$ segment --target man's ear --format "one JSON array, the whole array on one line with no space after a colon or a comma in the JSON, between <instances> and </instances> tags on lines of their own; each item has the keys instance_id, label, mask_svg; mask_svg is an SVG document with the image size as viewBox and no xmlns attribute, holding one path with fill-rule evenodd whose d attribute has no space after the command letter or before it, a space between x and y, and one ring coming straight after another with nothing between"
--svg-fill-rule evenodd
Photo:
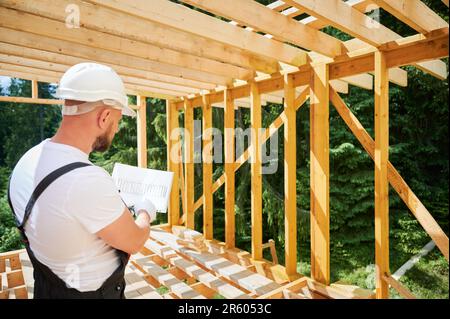
<instances>
[{"instance_id":1,"label":"man's ear","mask_svg":"<svg viewBox=\"0 0 450 319\"><path fill-rule=\"evenodd\" d=\"M105 108L98 113L98 126L102 129L103 129L108 126L108 124L110 120L111 115L111 111L109 108Z\"/></svg>"}]
</instances>

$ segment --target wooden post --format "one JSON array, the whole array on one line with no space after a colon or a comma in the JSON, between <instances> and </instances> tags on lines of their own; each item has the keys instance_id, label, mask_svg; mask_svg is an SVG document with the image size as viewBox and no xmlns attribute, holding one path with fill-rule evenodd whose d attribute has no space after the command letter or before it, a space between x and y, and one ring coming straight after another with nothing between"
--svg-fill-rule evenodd
<instances>
[{"instance_id":1,"label":"wooden post","mask_svg":"<svg viewBox=\"0 0 450 319\"><path fill-rule=\"evenodd\" d=\"M34 80L32 80L31 83L32 95L32 99L38 99L38 81Z\"/></svg>"},{"instance_id":2,"label":"wooden post","mask_svg":"<svg viewBox=\"0 0 450 319\"><path fill-rule=\"evenodd\" d=\"M146 97L138 95L137 98L137 104L139 108L137 114L137 140L138 162L138 166L143 168L147 168L147 143L146 120Z\"/></svg>"},{"instance_id":3,"label":"wooden post","mask_svg":"<svg viewBox=\"0 0 450 319\"><path fill-rule=\"evenodd\" d=\"M212 106L209 101L209 96L203 95L202 104L202 127L203 131L202 135L203 145L202 155L203 165L203 235L206 240L213 240L213 197L212 188L213 158L213 154L212 150L213 146L212 121Z\"/></svg>"},{"instance_id":4,"label":"wooden post","mask_svg":"<svg viewBox=\"0 0 450 319\"><path fill-rule=\"evenodd\" d=\"M376 298L389 298L388 283L382 278L389 274L389 187L387 171L389 156L389 90L388 69L386 65L386 58L383 52L377 51L375 54L375 155L374 159L375 163L375 253L376 275Z\"/></svg>"},{"instance_id":5,"label":"wooden post","mask_svg":"<svg viewBox=\"0 0 450 319\"><path fill-rule=\"evenodd\" d=\"M184 150L185 158L185 192L186 200L185 198L186 208L186 221L185 225L187 228L194 229L195 227L195 223L193 207L194 203L194 114L194 110L190 101L186 99L184 103L184 108L185 112L184 116L185 128L185 146Z\"/></svg>"},{"instance_id":6,"label":"wooden post","mask_svg":"<svg viewBox=\"0 0 450 319\"><path fill-rule=\"evenodd\" d=\"M234 169L235 163L235 132L234 134L235 124L234 103L229 89L224 89L224 96L225 107L224 111L225 151L225 231L225 238L226 248L235 248L235 174Z\"/></svg>"},{"instance_id":7,"label":"wooden post","mask_svg":"<svg viewBox=\"0 0 450 319\"><path fill-rule=\"evenodd\" d=\"M285 115L283 119L284 127L284 187L285 219L285 262L286 274L290 276L297 273L297 217L296 188L296 119L295 96L295 88L293 84L293 80L291 75L284 75L284 109Z\"/></svg>"},{"instance_id":8,"label":"wooden post","mask_svg":"<svg viewBox=\"0 0 450 319\"><path fill-rule=\"evenodd\" d=\"M168 223L170 226L179 224L180 214L180 200L179 196L180 192L179 183L181 154L176 150L174 150L174 144L179 146L180 140L178 132L175 137L171 134L175 135L174 130L179 129L179 122L178 117L179 113L174 103L169 100L166 101L167 135L167 169L175 174L173 176L172 189L170 194L170 198L168 210Z\"/></svg>"},{"instance_id":9,"label":"wooden post","mask_svg":"<svg viewBox=\"0 0 450 319\"><path fill-rule=\"evenodd\" d=\"M252 132L251 137L251 159L251 213L252 235L252 256L253 260L262 260L262 175L261 138L260 134L261 124L261 102L259 90L257 85L254 81L250 83L251 117L251 128Z\"/></svg>"},{"instance_id":10,"label":"wooden post","mask_svg":"<svg viewBox=\"0 0 450 319\"><path fill-rule=\"evenodd\" d=\"M310 95L310 154L311 204L311 275L314 280L327 285L330 283L330 261L329 238L329 70L328 65L322 64L313 67L311 72Z\"/></svg>"}]
</instances>

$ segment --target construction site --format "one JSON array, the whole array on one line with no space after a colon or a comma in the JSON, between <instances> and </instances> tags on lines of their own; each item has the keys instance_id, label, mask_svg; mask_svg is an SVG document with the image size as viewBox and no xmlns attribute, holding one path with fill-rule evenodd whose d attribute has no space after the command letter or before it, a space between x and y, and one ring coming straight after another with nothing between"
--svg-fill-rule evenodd
<instances>
[{"instance_id":1,"label":"construction site","mask_svg":"<svg viewBox=\"0 0 450 319\"><path fill-rule=\"evenodd\" d=\"M392 288L404 298L413 299L417 297L391 275L389 247L389 187L393 189L448 262L449 254L449 237L392 163L389 156L390 86L408 87L408 71L403 67L411 66L441 81L447 81L448 70L445 60L449 52L449 24L421 0L285 0L264 5L253 0L184 0L176 2L165 0L143 1L117 0L0 0L0 76L29 80L32 86L32 96L0 96L0 102L61 106L63 100L40 98L38 83L56 83L70 66L86 61L102 63L115 69L123 80L128 96L136 96L137 129L137 166L148 168L146 98L166 100L167 171L174 172L166 223L153 226L143 251L131 256L125 273L127 299L388 299ZM374 191L374 230L375 290L332 281L330 274L330 108L335 109L354 136L373 161ZM263 241L262 159L263 146L281 126L284 151L280 164L284 169L284 245L282 250L271 241ZM298 272L297 160L297 136L296 113L309 103L309 137L310 183L310 276ZM223 108L223 127L232 133L225 134L223 175L213 179L213 161L201 160L202 181L194 179L194 111L201 112L202 132L213 128L213 108ZM26 251L22 249L0 254L0 298L33 298L33 270ZM246 251L236 247L235 211L236 195L235 179L240 166L250 162L251 249ZM361 88L373 95L374 129L364 127L343 98L349 91L349 86ZM240 108L249 109L251 129L264 133L252 135L248 148L240 155L236 153L235 134L235 113ZM222 187L224 195L224 240L214 239L213 196ZM403 37L384 25L373 13L382 9L415 31L414 35ZM282 113L268 126L263 126L263 109L270 103L283 105ZM328 26L349 36L349 40L343 41L323 31ZM195 229L195 216L202 212L202 229ZM212 142L213 136L202 134L203 147ZM182 126L188 133L185 138L173 132ZM201 181L203 192L200 197L195 194L194 188Z\"/></svg>"}]
</instances>

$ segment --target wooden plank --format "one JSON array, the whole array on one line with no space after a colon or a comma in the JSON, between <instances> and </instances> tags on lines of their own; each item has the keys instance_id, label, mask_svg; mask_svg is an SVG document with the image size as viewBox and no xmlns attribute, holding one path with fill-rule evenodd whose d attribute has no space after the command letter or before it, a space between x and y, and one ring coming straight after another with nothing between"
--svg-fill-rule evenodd
<instances>
[{"instance_id":1,"label":"wooden plank","mask_svg":"<svg viewBox=\"0 0 450 319\"><path fill-rule=\"evenodd\" d=\"M383 275L382 278L384 281L392 287L399 292L399 294L406 298L407 299L417 299L413 294L398 281L393 278L392 276L388 275Z\"/></svg>"},{"instance_id":2,"label":"wooden plank","mask_svg":"<svg viewBox=\"0 0 450 319\"><path fill-rule=\"evenodd\" d=\"M0 27L0 39L2 42L0 48L0 52L17 57L21 57L51 63L55 63L67 65L72 65L87 61L96 61L111 66L120 76L125 75L165 83L174 84L203 89L210 89L214 88L214 80L210 83L205 82L214 78L219 79L219 83L227 83L226 79L219 77L209 77L206 73L202 74L170 66L164 66L148 62L144 59L137 58L105 50L89 48L90 47L33 34ZM76 51L72 53L71 48ZM196 78L196 80L191 80L191 78Z\"/></svg>"},{"instance_id":3,"label":"wooden plank","mask_svg":"<svg viewBox=\"0 0 450 319\"><path fill-rule=\"evenodd\" d=\"M323 54L327 56L334 57L342 54L342 47L340 41L326 34L308 26L297 22L292 17L301 13L296 9L294 13L288 12L284 12L280 14L255 1L239 0L234 1L235 6L231 6L220 0L211 0L207 1L197 0L182 0L185 2L210 12L237 22L268 34L275 36L278 40L294 44L301 47ZM239 10L234 9L239 6ZM290 62L282 61L288 63Z\"/></svg>"},{"instance_id":4,"label":"wooden plank","mask_svg":"<svg viewBox=\"0 0 450 319\"><path fill-rule=\"evenodd\" d=\"M421 1L419 0L371 0L376 4L397 18L401 21L422 34L426 34L429 32L439 28L448 27L448 23Z\"/></svg>"},{"instance_id":5,"label":"wooden plank","mask_svg":"<svg viewBox=\"0 0 450 319\"><path fill-rule=\"evenodd\" d=\"M194 230L187 228L183 226L173 226L172 229L172 233L181 239L182 239L195 242L203 242L205 238L203 234Z\"/></svg>"},{"instance_id":6,"label":"wooden plank","mask_svg":"<svg viewBox=\"0 0 450 319\"><path fill-rule=\"evenodd\" d=\"M285 262L286 272L288 276L297 274L297 199L296 182L297 178L296 159L296 118L295 95L295 88L293 84L292 76L285 75L284 92L284 108L285 116L283 117L284 127L284 181L285 237Z\"/></svg>"},{"instance_id":7,"label":"wooden plank","mask_svg":"<svg viewBox=\"0 0 450 319\"><path fill-rule=\"evenodd\" d=\"M396 170L392 163L388 162L388 178L391 185L396 191L404 202L408 207L427 233L428 233L446 258L448 261L449 257L449 239L445 233L429 212ZM346 105L344 101L339 96L335 91L330 90L330 99L343 120L364 148L373 159L375 150L375 142L356 117Z\"/></svg>"},{"instance_id":8,"label":"wooden plank","mask_svg":"<svg viewBox=\"0 0 450 319\"><path fill-rule=\"evenodd\" d=\"M31 80L36 80L40 82L58 83L64 72L58 72L25 66L21 66L10 64L0 62L0 71L2 75L16 77ZM185 92L177 91L144 85L136 84L134 80L132 83L129 79L125 79L124 83L127 94L134 95L145 95L145 91L150 94L147 96L152 96L164 99L172 99L175 97L184 96L188 94Z\"/></svg>"},{"instance_id":9,"label":"wooden plank","mask_svg":"<svg viewBox=\"0 0 450 319\"><path fill-rule=\"evenodd\" d=\"M137 260L134 262L144 269L147 274L157 280L160 284L165 286L173 293L179 298L184 299L206 299L204 297L183 282L176 278L171 274L156 264L149 257L144 260Z\"/></svg>"},{"instance_id":10,"label":"wooden plank","mask_svg":"<svg viewBox=\"0 0 450 319\"><path fill-rule=\"evenodd\" d=\"M250 297L244 293L244 292L229 284L225 282L191 262L179 256L175 255L171 257L167 257L167 255L163 255L165 247L169 246L162 246L153 241L147 241L152 243L148 246L150 246L152 251L153 251L162 257L166 259L173 265L184 271L188 275L193 277L206 286L216 291L220 294L226 298L231 299L247 299Z\"/></svg>"},{"instance_id":11,"label":"wooden plank","mask_svg":"<svg viewBox=\"0 0 450 319\"><path fill-rule=\"evenodd\" d=\"M200 253L187 249L176 243L176 237L172 234L162 231L153 231L150 237L171 247L175 250L183 255L185 255L202 266L233 282L241 287L258 295L264 294L281 286L271 280L261 275L252 272L246 269L245 267L235 264L224 258L207 252Z\"/></svg>"},{"instance_id":12,"label":"wooden plank","mask_svg":"<svg viewBox=\"0 0 450 319\"><path fill-rule=\"evenodd\" d=\"M356 75L349 77L345 77L341 79L346 82L347 82L352 85L358 86L365 89L370 90L374 89L373 88L373 76L369 74L358 74L360 75Z\"/></svg>"},{"instance_id":13,"label":"wooden plank","mask_svg":"<svg viewBox=\"0 0 450 319\"><path fill-rule=\"evenodd\" d=\"M35 99L39 98L38 95L38 82L35 80L33 80L31 84L32 88L32 98L37 98Z\"/></svg>"},{"instance_id":14,"label":"wooden plank","mask_svg":"<svg viewBox=\"0 0 450 319\"><path fill-rule=\"evenodd\" d=\"M24 31L34 30L32 32L54 38L118 52L123 52L158 62L196 70L211 74L215 74L230 78L237 78L245 80L254 76L252 65L249 61L246 68L240 66L243 62L235 64L237 57L233 56L233 64L224 63L226 57L231 54L225 51L226 47L216 47L214 41L208 42L185 32L163 27L150 21L113 10L100 5L91 4L78 0L71 1L67 0L45 0L34 3L23 1L13 1L5 0L1 5L13 9L20 10L20 12L3 8L0 12L1 17L5 14L5 19L0 25ZM82 13L80 17L80 28L65 28L66 15L64 10L68 4L77 5ZM197 49L189 45L189 39L194 43L201 43L211 48L215 58L211 59L211 54ZM224 54L216 57L216 50ZM8 12L12 15L8 19L6 15ZM243 58L244 62L250 60ZM19 19L24 21L13 21ZM111 24L112 19L115 23Z\"/></svg>"},{"instance_id":15,"label":"wooden plank","mask_svg":"<svg viewBox=\"0 0 450 319\"><path fill-rule=\"evenodd\" d=\"M313 279L324 284L328 285L330 280L330 262L329 231L329 131L329 71L327 65L317 65L313 70L310 87L311 91L310 96L310 157L311 201L311 275Z\"/></svg>"},{"instance_id":16,"label":"wooden plank","mask_svg":"<svg viewBox=\"0 0 450 319\"><path fill-rule=\"evenodd\" d=\"M180 170L181 156L181 148L179 130L179 113L175 106L175 104L167 100L166 103L166 109L167 141L167 170L173 172L172 191L171 189L168 211L168 222L170 226L179 224L180 214L180 202L179 198L180 194L179 183Z\"/></svg>"},{"instance_id":17,"label":"wooden plank","mask_svg":"<svg viewBox=\"0 0 450 319\"><path fill-rule=\"evenodd\" d=\"M377 46L383 43L395 40L398 38L393 31L382 25L373 19L356 10L350 6L346 5L343 1L339 0L286 0L285 2L302 10L309 14L322 20L336 28L339 29L352 36L360 39L374 46Z\"/></svg>"},{"instance_id":18,"label":"wooden plank","mask_svg":"<svg viewBox=\"0 0 450 319\"><path fill-rule=\"evenodd\" d=\"M137 104L139 107L137 114L137 137L138 167L147 168L147 135L146 112L147 108L146 103L146 96L137 96Z\"/></svg>"},{"instance_id":19,"label":"wooden plank","mask_svg":"<svg viewBox=\"0 0 450 319\"><path fill-rule=\"evenodd\" d=\"M184 155L185 165L185 194L186 212L187 216L185 224L187 228L194 229L195 225L194 223L195 217L193 209L194 199L194 114L192 104L187 100L185 100L184 121L185 125L184 128L185 132L184 141L184 149L185 157Z\"/></svg>"},{"instance_id":20,"label":"wooden plank","mask_svg":"<svg viewBox=\"0 0 450 319\"><path fill-rule=\"evenodd\" d=\"M442 0L443 3L448 7L449 7L449 0Z\"/></svg>"},{"instance_id":21,"label":"wooden plank","mask_svg":"<svg viewBox=\"0 0 450 319\"><path fill-rule=\"evenodd\" d=\"M271 291L263 295L257 297L257 299L279 299L283 297L283 292L284 290L297 291L303 287L307 286L307 282L306 277L302 277L302 278L297 279L289 283Z\"/></svg>"},{"instance_id":22,"label":"wooden plank","mask_svg":"<svg viewBox=\"0 0 450 319\"><path fill-rule=\"evenodd\" d=\"M389 273L389 186L387 170L387 166L389 159L389 91L388 70L386 66L386 58L383 52L377 52L375 55L375 149L374 157L375 165L375 252L376 274L376 296L380 299L388 298L389 295L387 283L382 279L383 274Z\"/></svg>"},{"instance_id":23,"label":"wooden plank","mask_svg":"<svg viewBox=\"0 0 450 319\"><path fill-rule=\"evenodd\" d=\"M165 0L153 0L152 6L148 6L145 0L134 1L130 0L117 1L115 0L89 0L89 2L98 4L111 8L172 28L197 35L212 41L217 41L229 46L241 49L251 53L255 55L277 60L298 66L302 65L306 63L306 52L283 43L272 41L261 35L246 31L215 18Z\"/></svg>"},{"instance_id":24,"label":"wooden plank","mask_svg":"<svg viewBox=\"0 0 450 319\"><path fill-rule=\"evenodd\" d=\"M6 273L6 275L8 288L14 288L20 286L25 285L25 283L23 275L22 270L16 270Z\"/></svg>"},{"instance_id":25,"label":"wooden plank","mask_svg":"<svg viewBox=\"0 0 450 319\"><path fill-rule=\"evenodd\" d=\"M203 147L202 151L203 171L203 196L202 194L203 202L203 234L206 240L210 240L213 239L213 194L211 191L212 187L213 161L213 134L212 130L213 126L212 119L212 106L209 101L209 97L207 95L203 95L202 112L202 137Z\"/></svg>"},{"instance_id":26,"label":"wooden plank","mask_svg":"<svg viewBox=\"0 0 450 319\"><path fill-rule=\"evenodd\" d=\"M0 96L0 102L5 102L22 103L37 104L56 105L60 105L64 104L62 100L50 99L38 99L26 97L18 97L4 96Z\"/></svg>"},{"instance_id":27,"label":"wooden plank","mask_svg":"<svg viewBox=\"0 0 450 319\"><path fill-rule=\"evenodd\" d=\"M86 62L86 59L82 59L77 57L25 47L2 42L0 48L0 54L1 60L11 61L10 63L21 65L41 63L43 69L51 69L58 68L64 71L71 66L79 63ZM151 81L145 83L157 83L166 85L165 87L174 89L182 87L192 90L193 89L214 89L216 85L208 83L180 78L151 72L147 72L143 70L125 67L120 65L101 62L108 65L116 71L120 76L124 76ZM96 59L101 61L101 55ZM28 35L31 37L40 37L33 35ZM22 34L25 36L28 34Z\"/></svg>"},{"instance_id":28,"label":"wooden plank","mask_svg":"<svg viewBox=\"0 0 450 319\"><path fill-rule=\"evenodd\" d=\"M262 257L262 167L261 138L260 133L262 120L261 117L261 103L258 88L255 82L251 82L251 91L250 95L251 101L251 159L251 227L251 236L252 258L259 261Z\"/></svg>"},{"instance_id":29,"label":"wooden plank","mask_svg":"<svg viewBox=\"0 0 450 319\"><path fill-rule=\"evenodd\" d=\"M225 242L227 248L233 248L235 245L235 172L234 168L235 160L235 124L234 103L230 93L230 89L226 88L224 92L225 109L224 110L224 126L225 134L224 138L225 156L224 170L225 184Z\"/></svg>"}]
</instances>

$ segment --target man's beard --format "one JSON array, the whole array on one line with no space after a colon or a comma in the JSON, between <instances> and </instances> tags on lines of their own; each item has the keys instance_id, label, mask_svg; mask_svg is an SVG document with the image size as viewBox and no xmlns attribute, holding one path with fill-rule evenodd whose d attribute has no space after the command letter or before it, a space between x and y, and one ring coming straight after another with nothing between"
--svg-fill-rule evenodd
<instances>
[{"instance_id":1,"label":"man's beard","mask_svg":"<svg viewBox=\"0 0 450 319\"><path fill-rule=\"evenodd\" d=\"M108 150L111 145L112 141L112 138L109 137L111 132L112 126L111 124L110 126L106 132L96 138L95 142L93 143L92 148L93 151L104 152Z\"/></svg>"}]
</instances>

